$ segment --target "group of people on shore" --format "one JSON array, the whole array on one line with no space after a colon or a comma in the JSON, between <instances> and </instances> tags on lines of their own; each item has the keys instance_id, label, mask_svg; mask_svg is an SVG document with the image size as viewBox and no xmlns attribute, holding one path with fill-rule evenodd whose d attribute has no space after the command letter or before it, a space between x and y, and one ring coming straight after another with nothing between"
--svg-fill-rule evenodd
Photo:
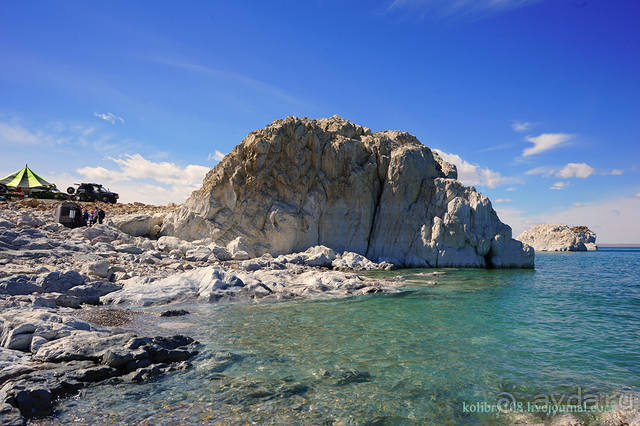
<instances>
[{"instance_id":1,"label":"group of people on shore","mask_svg":"<svg viewBox=\"0 0 640 426\"><path fill-rule=\"evenodd\" d=\"M83 214L82 216L83 222L85 227L91 227L92 225L97 223L102 224L105 217L105 211L99 208L95 208L90 210L83 210Z\"/></svg>"}]
</instances>

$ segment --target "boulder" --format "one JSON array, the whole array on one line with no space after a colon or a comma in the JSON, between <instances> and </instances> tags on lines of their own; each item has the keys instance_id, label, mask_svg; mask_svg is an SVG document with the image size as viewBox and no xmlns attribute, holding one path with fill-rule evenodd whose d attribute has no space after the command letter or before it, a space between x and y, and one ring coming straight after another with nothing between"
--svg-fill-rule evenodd
<instances>
[{"instance_id":1,"label":"boulder","mask_svg":"<svg viewBox=\"0 0 640 426\"><path fill-rule=\"evenodd\" d=\"M4 229L14 228L15 226L16 225L12 222L2 219L0 219L0 228L6 228Z\"/></svg>"},{"instance_id":2,"label":"boulder","mask_svg":"<svg viewBox=\"0 0 640 426\"><path fill-rule=\"evenodd\" d=\"M102 260L104 261L97 261L88 263L82 266L82 272L88 275L91 275L102 278L109 278L110 274L110 266L109 262Z\"/></svg>"},{"instance_id":3,"label":"boulder","mask_svg":"<svg viewBox=\"0 0 640 426\"><path fill-rule=\"evenodd\" d=\"M18 295L28 295L35 292L41 292L41 287L32 281L32 277L22 274L18 275L14 275L0 279L0 294L5 294L13 296Z\"/></svg>"},{"instance_id":4,"label":"boulder","mask_svg":"<svg viewBox=\"0 0 640 426\"><path fill-rule=\"evenodd\" d=\"M230 260L232 259L231 252L230 254L226 247L222 247L214 243L212 243L207 246L218 260L225 261Z\"/></svg>"},{"instance_id":5,"label":"boulder","mask_svg":"<svg viewBox=\"0 0 640 426\"><path fill-rule=\"evenodd\" d=\"M212 255L212 251L209 248L205 247L198 247L187 251L185 255L185 259L189 261L200 261L207 262Z\"/></svg>"},{"instance_id":6,"label":"boulder","mask_svg":"<svg viewBox=\"0 0 640 426\"><path fill-rule=\"evenodd\" d=\"M248 243L243 237L239 236L227 244L226 248L229 253L232 259L237 260L245 260L250 258L253 251L250 247Z\"/></svg>"},{"instance_id":7,"label":"boulder","mask_svg":"<svg viewBox=\"0 0 640 426\"><path fill-rule=\"evenodd\" d=\"M216 266L199 268L186 272L177 273L156 281L151 284L146 279L134 277L123 282L124 285L121 290L113 292L101 298L102 303L124 303L144 306L166 304L179 301L185 301L196 298L210 301L212 294L218 294L218 290L226 290L244 286L244 278L229 270Z\"/></svg>"},{"instance_id":8,"label":"boulder","mask_svg":"<svg viewBox=\"0 0 640 426\"><path fill-rule=\"evenodd\" d=\"M30 215L22 215L18 220L17 224L18 226L27 227L31 227L35 228L43 226L47 223L40 219Z\"/></svg>"},{"instance_id":9,"label":"boulder","mask_svg":"<svg viewBox=\"0 0 640 426\"><path fill-rule=\"evenodd\" d=\"M393 265L387 262L376 263L359 254L352 252L346 252L332 260L331 265L334 269L345 270L375 270L386 269L384 270L392 269Z\"/></svg>"},{"instance_id":10,"label":"boulder","mask_svg":"<svg viewBox=\"0 0 640 426\"><path fill-rule=\"evenodd\" d=\"M251 133L205 177L202 187L193 193L183 206L165 218L160 234L190 241L209 238L220 246L225 246L233 259L240 260L269 253L273 256L302 252L313 246L325 246L337 252L354 252L374 262L388 262L400 266L431 267L459 266L474 267L516 267L533 268L534 250L511 238L511 228L500 221L488 198L458 181L455 166L444 161L434 152L408 133L396 131L375 132L335 116L327 119L287 118Z\"/></svg>"},{"instance_id":11,"label":"boulder","mask_svg":"<svg viewBox=\"0 0 640 426\"><path fill-rule=\"evenodd\" d=\"M173 250L177 250L183 255L196 247L193 244L189 242L176 237L167 236L163 236L158 239L156 246L157 245L158 250L166 252L172 252Z\"/></svg>"},{"instance_id":12,"label":"boulder","mask_svg":"<svg viewBox=\"0 0 640 426\"><path fill-rule=\"evenodd\" d=\"M28 352L33 350L41 345L45 341L54 340L67 335L78 330L90 330L89 324L85 322L74 318L61 316L43 309L9 309L0 315L0 346L5 348Z\"/></svg>"},{"instance_id":13,"label":"boulder","mask_svg":"<svg viewBox=\"0 0 640 426\"><path fill-rule=\"evenodd\" d=\"M588 251L597 250L596 241L596 234L585 226L577 226L570 229L567 225L551 224L541 224L533 227L520 234L517 239L531 246L537 251Z\"/></svg>"},{"instance_id":14,"label":"boulder","mask_svg":"<svg viewBox=\"0 0 640 426\"><path fill-rule=\"evenodd\" d=\"M40 286L42 290L41 291L46 293L51 292L65 292L70 289L84 283L84 277L76 271L72 270L63 273L57 272L52 272L41 275L36 279L36 284Z\"/></svg>"},{"instance_id":15,"label":"boulder","mask_svg":"<svg viewBox=\"0 0 640 426\"><path fill-rule=\"evenodd\" d=\"M164 216L161 214L147 215L149 214L130 214L126 215L116 216L107 220L107 223L117 228L121 231L132 236L156 236L160 230Z\"/></svg>"},{"instance_id":16,"label":"boulder","mask_svg":"<svg viewBox=\"0 0 640 426\"><path fill-rule=\"evenodd\" d=\"M135 254L139 254L143 253L143 250L137 246L132 244L121 244L114 247L115 251L122 253Z\"/></svg>"}]
</instances>

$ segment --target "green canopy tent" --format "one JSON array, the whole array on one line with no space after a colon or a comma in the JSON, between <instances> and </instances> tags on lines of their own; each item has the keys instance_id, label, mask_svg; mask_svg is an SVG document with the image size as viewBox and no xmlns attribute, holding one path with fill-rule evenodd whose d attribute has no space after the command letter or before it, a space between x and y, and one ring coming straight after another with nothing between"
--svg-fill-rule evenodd
<instances>
[{"instance_id":1,"label":"green canopy tent","mask_svg":"<svg viewBox=\"0 0 640 426\"><path fill-rule=\"evenodd\" d=\"M1 179L0 182L10 188L20 188L27 191L34 190L52 189L56 186L50 183L31 170L27 165L24 168Z\"/></svg>"}]
</instances>

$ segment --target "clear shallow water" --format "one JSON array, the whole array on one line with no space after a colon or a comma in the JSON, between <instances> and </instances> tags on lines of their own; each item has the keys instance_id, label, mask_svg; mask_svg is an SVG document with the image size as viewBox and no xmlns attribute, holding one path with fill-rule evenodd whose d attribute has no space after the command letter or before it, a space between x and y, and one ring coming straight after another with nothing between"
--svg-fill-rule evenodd
<instances>
[{"instance_id":1,"label":"clear shallow water","mask_svg":"<svg viewBox=\"0 0 640 426\"><path fill-rule=\"evenodd\" d=\"M249 304L187 306L193 314L166 322L176 332L191 335L203 343L202 353L194 361L194 368L144 384L100 385L84 391L82 396L63 401L53 422L109 422L197 422L376 423L380 424L417 423L447 424L506 423L524 419L531 421L549 418L524 414L466 413L462 404L540 401L541 395L582 401L594 396L640 395L640 249L606 249L593 253L537 253L535 271L467 269L409 270L370 274L401 279L407 292L396 295L379 295L338 300ZM208 355L221 348L240 354L243 358L224 371ZM586 422L599 423L602 419L594 415L579 415ZM431 276L435 270L445 274Z\"/></svg>"}]
</instances>

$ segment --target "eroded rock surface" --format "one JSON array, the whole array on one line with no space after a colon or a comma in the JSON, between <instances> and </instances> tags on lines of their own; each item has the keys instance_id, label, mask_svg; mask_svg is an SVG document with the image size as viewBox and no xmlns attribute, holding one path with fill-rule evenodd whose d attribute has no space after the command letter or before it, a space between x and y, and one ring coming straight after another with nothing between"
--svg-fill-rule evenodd
<instances>
[{"instance_id":1,"label":"eroded rock surface","mask_svg":"<svg viewBox=\"0 0 640 426\"><path fill-rule=\"evenodd\" d=\"M566 225L552 224L541 224L523 232L515 238L533 247L537 251L592 251L597 250L596 241L596 234L585 226L578 226L570 228Z\"/></svg>"},{"instance_id":2,"label":"eroded rock surface","mask_svg":"<svg viewBox=\"0 0 640 426\"><path fill-rule=\"evenodd\" d=\"M208 237L217 245L226 247L233 259L241 260L268 254L275 256L303 251L321 244L338 252L353 252L376 262L387 262L400 266L431 267L457 266L478 267L533 267L534 251L511 237L511 228L500 221L488 198L458 181L456 169L408 133L395 131L374 132L335 116L328 119L311 120L304 118L288 117L251 133L207 175L201 189L194 192L184 205L165 219L161 234L187 240L197 240Z\"/></svg>"},{"instance_id":3,"label":"eroded rock surface","mask_svg":"<svg viewBox=\"0 0 640 426\"><path fill-rule=\"evenodd\" d=\"M93 383L120 376L127 380L136 381L177 369L189 367L188 360L198 353L194 339L179 335L172 336L142 337L129 332L120 332L93 325L62 312L44 308L4 308L0 318L0 414L3 424L24 424L25 420L51 415L57 399L74 394L83 387Z\"/></svg>"}]
</instances>

